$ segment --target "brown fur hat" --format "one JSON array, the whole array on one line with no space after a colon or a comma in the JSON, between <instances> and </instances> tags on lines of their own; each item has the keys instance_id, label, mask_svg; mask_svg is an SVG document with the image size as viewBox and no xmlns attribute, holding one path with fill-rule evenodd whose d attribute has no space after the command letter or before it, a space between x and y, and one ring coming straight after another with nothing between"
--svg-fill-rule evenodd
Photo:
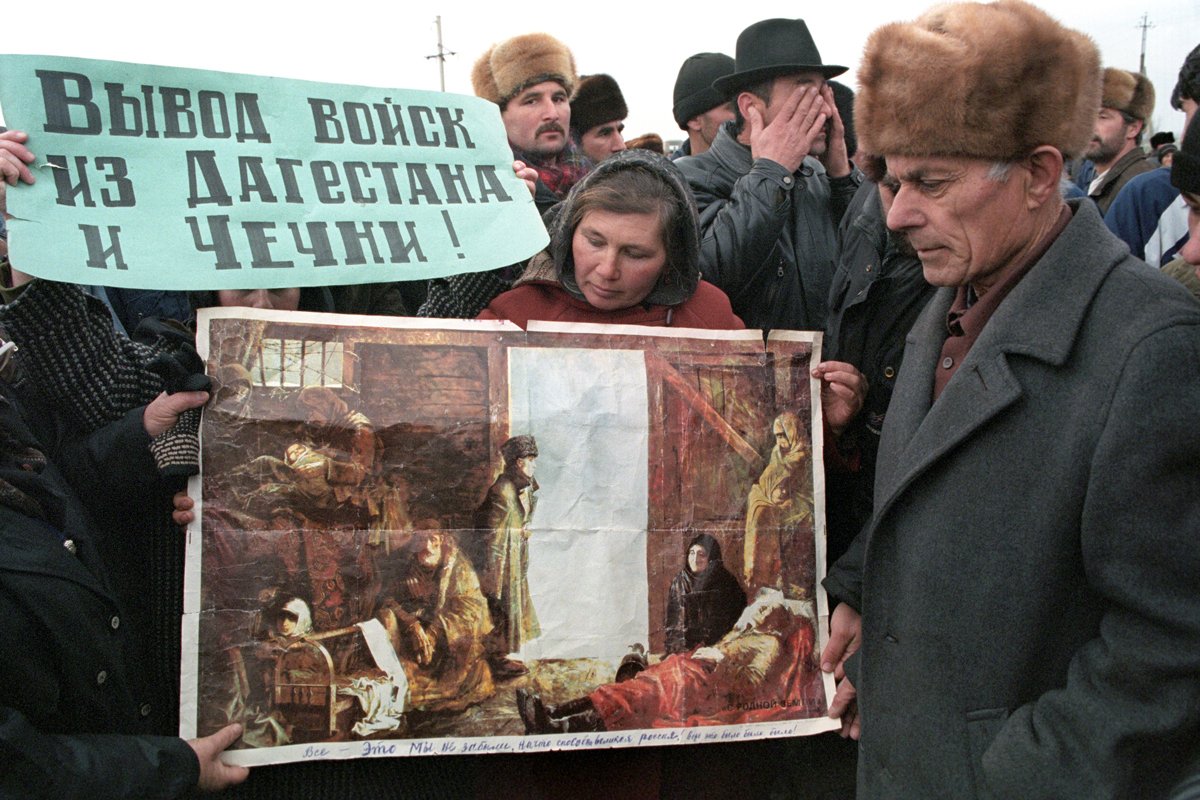
<instances>
[{"instance_id":1,"label":"brown fur hat","mask_svg":"<svg viewBox=\"0 0 1200 800\"><path fill-rule=\"evenodd\" d=\"M513 97L529 86L548 80L559 82L570 96L578 79L573 54L562 42L545 33L532 33L514 37L491 47L479 58L472 69L471 79L475 95L496 103L502 107Z\"/></svg>"},{"instance_id":2,"label":"brown fur hat","mask_svg":"<svg viewBox=\"0 0 1200 800\"><path fill-rule=\"evenodd\" d=\"M1155 91L1151 81L1142 74L1110 67L1104 69L1101 106L1123 112L1144 122L1153 111L1155 100Z\"/></svg>"},{"instance_id":3,"label":"brown fur hat","mask_svg":"<svg viewBox=\"0 0 1200 800\"><path fill-rule=\"evenodd\" d=\"M1020 0L1002 0L992 3L959 3L935 7L913 22L884 25L869 36L858 74L859 89L853 111L861 149L882 156L960 156L1002 161L1017 160L1042 144L1055 146L1068 156L1078 155L1089 142L1100 103L1100 60L1096 46L1087 36L1065 27L1039 9Z\"/></svg>"}]
</instances>

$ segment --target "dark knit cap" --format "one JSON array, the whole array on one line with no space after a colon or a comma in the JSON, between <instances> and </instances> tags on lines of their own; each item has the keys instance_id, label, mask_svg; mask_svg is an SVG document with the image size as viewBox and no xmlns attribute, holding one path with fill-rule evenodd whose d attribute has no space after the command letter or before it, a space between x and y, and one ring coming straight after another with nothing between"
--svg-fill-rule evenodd
<instances>
[{"instance_id":1,"label":"dark knit cap","mask_svg":"<svg viewBox=\"0 0 1200 800\"><path fill-rule=\"evenodd\" d=\"M723 53L698 53L687 58L681 67L675 83L673 95L673 116L681 129L686 130L688 120L724 103L728 100L712 86L715 81L734 72L735 63L733 58Z\"/></svg>"},{"instance_id":2,"label":"dark knit cap","mask_svg":"<svg viewBox=\"0 0 1200 800\"><path fill-rule=\"evenodd\" d=\"M571 129L578 136L603 123L625 119L628 115L628 109L617 82L608 74L597 74L582 77L571 103Z\"/></svg>"},{"instance_id":3,"label":"dark knit cap","mask_svg":"<svg viewBox=\"0 0 1200 800\"><path fill-rule=\"evenodd\" d=\"M1174 154L1171 169L1171 184L1183 192L1200 195L1200 114L1196 114L1183 137L1179 151Z\"/></svg>"}]
</instances>

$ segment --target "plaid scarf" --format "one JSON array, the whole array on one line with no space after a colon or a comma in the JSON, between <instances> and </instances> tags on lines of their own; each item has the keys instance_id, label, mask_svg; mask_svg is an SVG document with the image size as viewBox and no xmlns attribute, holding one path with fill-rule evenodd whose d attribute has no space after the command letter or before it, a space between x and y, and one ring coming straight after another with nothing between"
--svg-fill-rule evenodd
<instances>
[{"instance_id":1,"label":"plaid scarf","mask_svg":"<svg viewBox=\"0 0 1200 800\"><path fill-rule=\"evenodd\" d=\"M550 162L544 161L542 156L524 152L514 149L514 159L522 161L537 170L541 182L557 197L563 198L573 185L581 179L593 168L593 164L578 148L574 142L568 137L565 148Z\"/></svg>"}]
</instances>

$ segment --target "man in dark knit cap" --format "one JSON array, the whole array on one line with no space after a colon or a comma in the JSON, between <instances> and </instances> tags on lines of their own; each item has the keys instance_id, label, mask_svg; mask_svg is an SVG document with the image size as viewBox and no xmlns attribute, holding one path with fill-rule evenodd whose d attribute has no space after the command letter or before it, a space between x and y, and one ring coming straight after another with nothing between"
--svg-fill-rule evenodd
<instances>
[{"instance_id":1,"label":"man in dark knit cap","mask_svg":"<svg viewBox=\"0 0 1200 800\"><path fill-rule=\"evenodd\" d=\"M734 118L733 104L712 86L714 82L733 73L735 69L734 59L723 53L698 53L687 58L679 70L673 93L673 115L681 130L687 133L688 138L671 157L675 159L684 156L701 154L709 149L722 124Z\"/></svg>"}]
</instances>

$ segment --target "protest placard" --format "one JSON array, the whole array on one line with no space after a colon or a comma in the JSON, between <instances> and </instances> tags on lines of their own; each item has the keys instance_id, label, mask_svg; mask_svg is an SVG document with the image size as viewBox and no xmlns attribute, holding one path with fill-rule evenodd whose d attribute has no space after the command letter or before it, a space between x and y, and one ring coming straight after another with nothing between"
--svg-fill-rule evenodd
<instances>
[{"instance_id":1,"label":"protest placard","mask_svg":"<svg viewBox=\"0 0 1200 800\"><path fill-rule=\"evenodd\" d=\"M297 287L410 280L495 268L523 260L546 245L547 238L526 185L513 174L511 153L496 106L479 98L436 92L337 85L248 75L47 56L0 56L0 99L8 126L30 133L29 146L38 156L35 184L9 191L11 261L24 271L53 280L129 288L184 289L239 289Z\"/></svg>"}]
</instances>

